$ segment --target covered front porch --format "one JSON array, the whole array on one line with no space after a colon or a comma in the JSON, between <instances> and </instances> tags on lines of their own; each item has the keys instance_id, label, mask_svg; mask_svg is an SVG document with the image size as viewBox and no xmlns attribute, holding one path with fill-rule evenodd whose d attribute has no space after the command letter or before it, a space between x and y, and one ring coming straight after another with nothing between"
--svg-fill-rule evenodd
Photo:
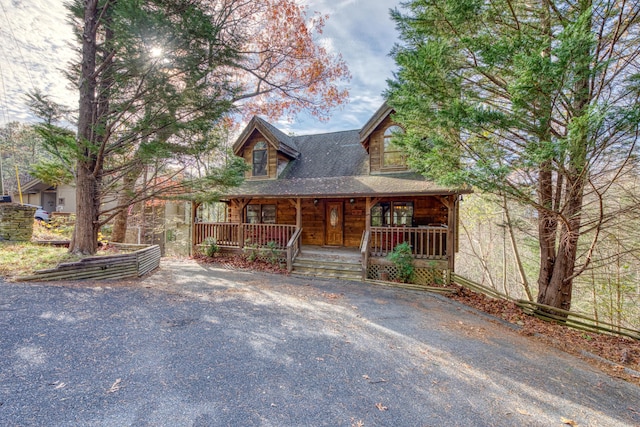
<instances>
[{"instance_id":1,"label":"covered front porch","mask_svg":"<svg viewBox=\"0 0 640 427\"><path fill-rule=\"evenodd\" d=\"M360 256L363 278L369 276L372 265L384 264L383 260L399 244L408 242L417 265L443 268L449 271L453 270L457 238L457 193L446 195L375 197L241 198L227 200L227 214L225 222L194 222L192 243L195 247L211 237L223 250L238 251L249 249L267 249L280 252L290 272L293 268L295 259L306 248L343 248Z\"/></svg>"}]
</instances>

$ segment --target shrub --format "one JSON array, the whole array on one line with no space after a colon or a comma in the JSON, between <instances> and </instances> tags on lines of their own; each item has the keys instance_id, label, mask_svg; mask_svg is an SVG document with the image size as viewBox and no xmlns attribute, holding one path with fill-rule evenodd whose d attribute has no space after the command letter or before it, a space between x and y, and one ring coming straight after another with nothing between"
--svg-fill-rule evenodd
<instances>
[{"instance_id":1,"label":"shrub","mask_svg":"<svg viewBox=\"0 0 640 427\"><path fill-rule=\"evenodd\" d=\"M279 259L278 243L275 241L270 241L266 243L266 246L262 249L263 255L270 264L275 265L278 263Z\"/></svg>"},{"instance_id":2,"label":"shrub","mask_svg":"<svg viewBox=\"0 0 640 427\"><path fill-rule=\"evenodd\" d=\"M404 283L408 283L412 281L415 269L413 263L412 249L408 242L404 242L396 246L392 252L386 258L393 263L398 270L398 279Z\"/></svg>"},{"instance_id":3,"label":"shrub","mask_svg":"<svg viewBox=\"0 0 640 427\"><path fill-rule=\"evenodd\" d=\"M211 237L207 237L203 242L205 246L204 249L204 254L208 257L213 257L217 253L220 251L220 247L218 246L216 241L215 239Z\"/></svg>"},{"instance_id":4,"label":"shrub","mask_svg":"<svg viewBox=\"0 0 640 427\"><path fill-rule=\"evenodd\" d=\"M245 258L250 262L254 262L258 257L259 253L258 252L258 245L254 243L251 243L251 239L246 239L245 244L242 250Z\"/></svg>"}]
</instances>

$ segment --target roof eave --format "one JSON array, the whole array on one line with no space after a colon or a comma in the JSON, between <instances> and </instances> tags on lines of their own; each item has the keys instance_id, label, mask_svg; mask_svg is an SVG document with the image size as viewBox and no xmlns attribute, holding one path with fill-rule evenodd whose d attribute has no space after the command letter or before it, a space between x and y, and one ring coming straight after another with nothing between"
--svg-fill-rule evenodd
<instances>
[{"instance_id":1,"label":"roof eave","mask_svg":"<svg viewBox=\"0 0 640 427\"><path fill-rule=\"evenodd\" d=\"M364 146L367 139L375 129L379 126L381 122L395 110L391 107L385 102L362 128L359 133L360 143Z\"/></svg>"}]
</instances>

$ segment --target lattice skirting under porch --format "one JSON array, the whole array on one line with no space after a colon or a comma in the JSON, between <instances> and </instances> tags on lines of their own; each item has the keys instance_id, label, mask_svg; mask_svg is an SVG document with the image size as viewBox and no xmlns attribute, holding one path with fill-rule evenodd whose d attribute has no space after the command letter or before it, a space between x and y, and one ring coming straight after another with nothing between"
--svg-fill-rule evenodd
<instances>
[{"instance_id":1,"label":"lattice skirting under porch","mask_svg":"<svg viewBox=\"0 0 640 427\"><path fill-rule=\"evenodd\" d=\"M448 270L440 267L416 267L414 273L414 278L413 283L420 285L439 285L446 284L448 280ZM399 270L395 265L369 264L367 271L367 279L377 280L394 281L399 278Z\"/></svg>"}]
</instances>

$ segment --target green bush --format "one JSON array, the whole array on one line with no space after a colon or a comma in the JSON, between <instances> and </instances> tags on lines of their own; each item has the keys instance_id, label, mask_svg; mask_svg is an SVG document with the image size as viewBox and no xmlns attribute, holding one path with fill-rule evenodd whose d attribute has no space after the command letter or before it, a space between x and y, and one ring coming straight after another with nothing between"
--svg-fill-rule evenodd
<instances>
[{"instance_id":1,"label":"green bush","mask_svg":"<svg viewBox=\"0 0 640 427\"><path fill-rule=\"evenodd\" d=\"M392 252L386 258L393 263L398 270L398 279L404 283L410 283L413 279L414 271L412 251L411 247L408 242L404 242L396 246Z\"/></svg>"},{"instance_id":2,"label":"green bush","mask_svg":"<svg viewBox=\"0 0 640 427\"><path fill-rule=\"evenodd\" d=\"M278 263L279 259L278 243L274 241L269 241L266 245L262 250L263 251L263 255L270 264L275 265Z\"/></svg>"},{"instance_id":3,"label":"green bush","mask_svg":"<svg viewBox=\"0 0 640 427\"><path fill-rule=\"evenodd\" d=\"M211 237L207 237L203 242L205 246L204 249L204 254L208 257L213 257L217 253L220 251L220 247L218 246L216 241L215 239Z\"/></svg>"},{"instance_id":4,"label":"green bush","mask_svg":"<svg viewBox=\"0 0 640 427\"><path fill-rule=\"evenodd\" d=\"M244 256L249 262L253 262L258 258L259 254L258 249L258 245L254 243L251 243L251 239L246 239L245 244L242 250Z\"/></svg>"}]
</instances>

